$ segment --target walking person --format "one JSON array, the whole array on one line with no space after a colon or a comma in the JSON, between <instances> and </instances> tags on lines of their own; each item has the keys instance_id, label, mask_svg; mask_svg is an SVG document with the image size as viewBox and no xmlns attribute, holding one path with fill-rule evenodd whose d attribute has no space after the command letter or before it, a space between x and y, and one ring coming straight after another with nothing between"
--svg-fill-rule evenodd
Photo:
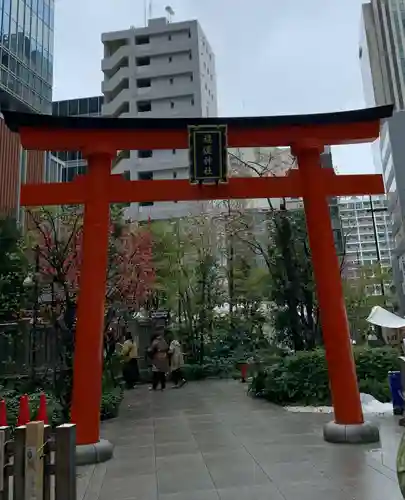
<instances>
[{"instance_id":1,"label":"walking person","mask_svg":"<svg viewBox=\"0 0 405 500\"><path fill-rule=\"evenodd\" d=\"M122 347L122 351L121 353L124 361L123 372L123 377L127 388L132 389L139 380L138 351L137 345L132 338L131 333L127 331L125 335L125 341Z\"/></svg>"},{"instance_id":2,"label":"walking person","mask_svg":"<svg viewBox=\"0 0 405 500\"><path fill-rule=\"evenodd\" d=\"M170 363L171 375L174 386L176 388L182 387L186 383L186 379L184 377L182 368L184 364L184 357L182 351L180 342L174 338L170 344L169 351Z\"/></svg>"},{"instance_id":3,"label":"walking person","mask_svg":"<svg viewBox=\"0 0 405 500\"><path fill-rule=\"evenodd\" d=\"M157 333L153 338L150 346L148 350L148 353L152 361L152 390L156 391L160 383L162 392L166 387L166 374L169 370L168 353L169 348L166 341L162 333Z\"/></svg>"}]
</instances>

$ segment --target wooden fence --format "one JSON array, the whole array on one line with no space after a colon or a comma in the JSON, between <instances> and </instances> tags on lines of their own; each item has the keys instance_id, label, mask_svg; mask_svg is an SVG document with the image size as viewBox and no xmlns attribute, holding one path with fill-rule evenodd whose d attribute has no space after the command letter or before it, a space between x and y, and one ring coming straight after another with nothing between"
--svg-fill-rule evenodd
<instances>
[{"instance_id":1,"label":"wooden fence","mask_svg":"<svg viewBox=\"0 0 405 500\"><path fill-rule=\"evenodd\" d=\"M41 422L30 422L26 426L16 427L13 440L10 427L0 427L0 500L76 500L76 476L75 453L76 432L74 424L65 424L58 427L52 433L50 427Z\"/></svg>"},{"instance_id":2,"label":"wooden fence","mask_svg":"<svg viewBox=\"0 0 405 500\"><path fill-rule=\"evenodd\" d=\"M47 370L52 371L62 368L61 354L63 349L63 340L59 331L50 325L38 324L34 331L30 322L23 321L19 322L0 324L0 379L28 376L34 367L37 373ZM136 341L141 358L141 367L146 366L143 355L150 343L151 334L155 331L156 323L148 319L133 319L128 321L126 326Z\"/></svg>"},{"instance_id":3,"label":"wooden fence","mask_svg":"<svg viewBox=\"0 0 405 500\"><path fill-rule=\"evenodd\" d=\"M39 371L44 368L56 368L60 363L60 353L61 345L58 333L55 329L47 325L38 325L34 332L31 325L26 322L16 323L0 324L0 377L20 375L28 374L33 367ZM35 355L32 354L35 348Z\"/></svg>"}]
</instances>

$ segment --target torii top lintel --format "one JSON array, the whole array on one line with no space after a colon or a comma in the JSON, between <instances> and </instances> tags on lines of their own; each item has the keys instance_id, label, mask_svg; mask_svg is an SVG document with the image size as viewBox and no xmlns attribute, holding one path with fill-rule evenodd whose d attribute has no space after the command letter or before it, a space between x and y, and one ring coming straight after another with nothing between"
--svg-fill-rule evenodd
<instances>
[{"instance_id":1,"label":"torii top lintel","mask_svg":"<svg viewBox=\"0 0 405 500\"><path fill-rule=\"evenodd\" d=\"M389 105L380 107L343 112L303 115L287 115L268 117L215 118L120 118L90 117L70 117L3 111L5 122L11 130L20 134L22 145L25 149L62 151L67 150L83 150L100 145L113 151L126 149L130 150L143 149L188 149L187 125L227 124L228 128L228 147L288 146L302 142L312 142L317 146L346 144L374 141L379 135L380 121L392 115L393 107Z\"/></svg>"}]
</instances>

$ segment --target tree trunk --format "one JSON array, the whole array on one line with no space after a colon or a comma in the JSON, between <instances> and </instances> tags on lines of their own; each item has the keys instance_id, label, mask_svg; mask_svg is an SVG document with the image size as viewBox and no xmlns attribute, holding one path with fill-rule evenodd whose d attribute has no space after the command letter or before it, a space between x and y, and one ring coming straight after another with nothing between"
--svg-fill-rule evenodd
<instances>
[{"instance_id":1,"label":"tree trunk","mask_svg":"<svg viewBox=\"0 0 405 500\"><path fill-rule=\"evenodd\" d=\"M289 314L291 334L291 339L294 350L304 350L304 345L302 334L301 322L298 313L299 301L297 291L300 287L292 256L292 250L294 247L294 242L292 236L290 220L283 214L279 216L281 220L276 226L278 234L278 238L286 275L286 293L287 305L289 310Z\"/></svg>"}]
</instances>

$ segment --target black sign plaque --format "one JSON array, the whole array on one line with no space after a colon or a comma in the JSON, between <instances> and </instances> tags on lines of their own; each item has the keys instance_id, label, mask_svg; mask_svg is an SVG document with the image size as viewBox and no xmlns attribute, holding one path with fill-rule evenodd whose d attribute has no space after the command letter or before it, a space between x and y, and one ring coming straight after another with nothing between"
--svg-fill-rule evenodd
<instances>
[{"instance_id":1,"label":"black sign plaque","mask_svg":"<svg viewBox=\"0 0 405 500\"><path fill-rule=\"evenodd\" d=\"M189 126L189 144L190 166L190 183L220 183L227 182L227 125L204 125L202 126Z\"/></svg>"}]
</instances>

